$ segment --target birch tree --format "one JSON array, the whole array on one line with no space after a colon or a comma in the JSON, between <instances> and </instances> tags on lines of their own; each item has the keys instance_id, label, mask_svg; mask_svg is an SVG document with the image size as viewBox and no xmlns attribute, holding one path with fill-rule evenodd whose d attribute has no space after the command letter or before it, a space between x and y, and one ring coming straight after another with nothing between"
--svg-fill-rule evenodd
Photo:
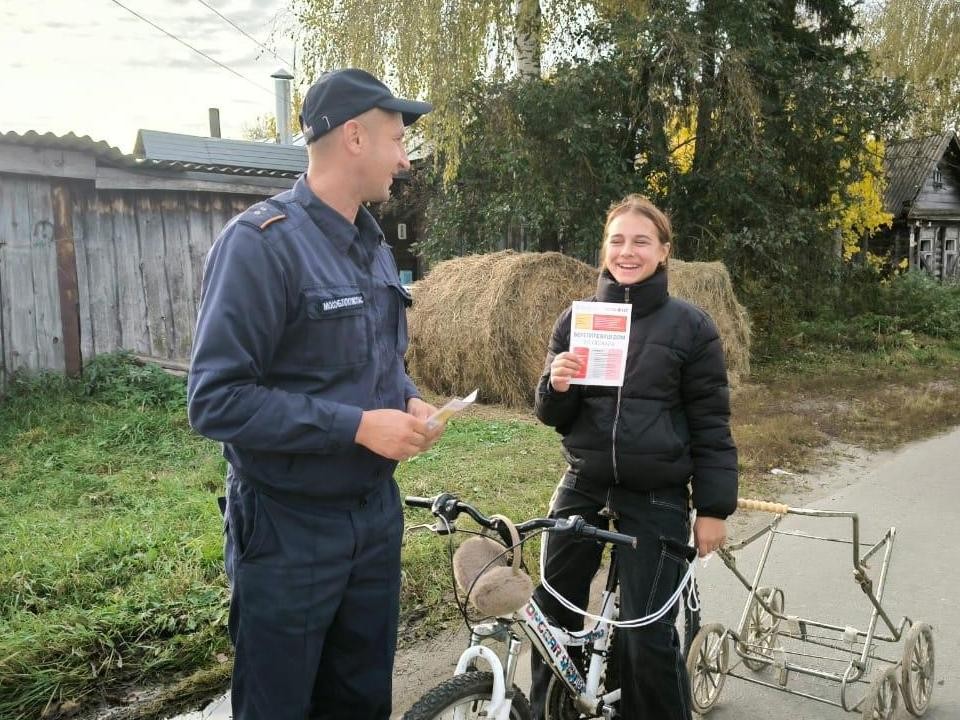
<instances>
[{"instance_id":1,"label":"birch tree","mask_svg":"<svg viewBox=\"0 0 960 720\"><path fill-rule=\"evenodd\" d=\"M513 78L540 79L545 73L544 48L551 46L557 56L566 57L573 43L570 37L591 20L619 12L644 13L648 0L355 0L291 0L298 44L302 49L308 80L327 69L350 66L363 68L385 79L396 92L429 100L436 108L421 126L433 144L446 150L449 168L455 171L463 125L475 109L465 106L457 94L477 80L497 82Z\"/></svg>"},{"instance_id":2,"label":"birch tree","mask_svg":"<svg viewBox=\"0 0 960 720\"><path fill-rule=\"evenodd\" d=\"M910 116L903 116L903 128L910 134L916 136L960 128L960 2L956 0L872 0L863 9L865 28L864 43L874 59L879 73L885 76L902 78L913 97Z\"/></svg>"}]
</instances>

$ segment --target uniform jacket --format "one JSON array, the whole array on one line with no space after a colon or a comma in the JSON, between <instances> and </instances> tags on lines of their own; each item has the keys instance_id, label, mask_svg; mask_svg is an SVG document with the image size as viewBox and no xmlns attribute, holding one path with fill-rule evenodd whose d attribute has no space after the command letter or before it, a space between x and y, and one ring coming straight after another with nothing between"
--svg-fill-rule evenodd
<instances>
[{"instance_id":1,"label":"uniform jacket","mask_svg":"<svg viewBox=\"0 0 960 720\"><path fill-rule=\"evenodd\" d=\"M659 271L645 281L629 286L619 285L606 270L599 277L595 301L631 303L631 329L623 388L574 385L565 394L554 391L549 381L549 366L556 354L569 350L571 309L564 311L554 326L544 373L537 387L535 410L540 420L560 431L566 458L578 483L601 488L616 484L637 491L685 486L692 478L693 504L700 515L724 518L735 510L737 495L737 454L729 428L729 392L724 357L717 329L707 314L687 302L667 295L667 272Z\"/></svg>"},{"instance_id":2,"label":"uniform jacket","mask_svg":"<svg viewBox=\"0 0 960 720\"><path fill-rule=\"evenodd\" d=\"M353 443L363 410L384 408L403 409L417 391L404 369L403 359L407 346L406 308L411 298L400 283L394 259L374 218L361 206L355 225L314 196L302 176L292 189L254 206L232 220L213 244L206 261L188 385L188 411L191 424L199 433L224 443L224 454L236 473L269 495L319 502L329 507L352 507L391 478L396 463Z\"/></svg>"}]
</instances>

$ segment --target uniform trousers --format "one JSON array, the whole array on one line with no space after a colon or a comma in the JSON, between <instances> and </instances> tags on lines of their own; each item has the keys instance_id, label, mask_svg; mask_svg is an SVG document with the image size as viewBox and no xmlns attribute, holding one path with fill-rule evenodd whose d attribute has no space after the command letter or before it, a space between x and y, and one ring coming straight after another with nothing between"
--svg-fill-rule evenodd
<instances>
[{"instance_id":1,"label":"uniform trousers","mask_svg":"<svg viewBox=\"0 0 960 720\"><path fill-rule=\"evenodd\" d=\"M235 476L228 479L225 555L227 571L232 583L229 628L235 652L231 694L234 720L388 720L391 708L393 666L399 609L400 554L403 520L398 488L391 478L374 494L358 500L353 507L325 508L322 504L278 499Z\"/></svg>"}]
</instances>

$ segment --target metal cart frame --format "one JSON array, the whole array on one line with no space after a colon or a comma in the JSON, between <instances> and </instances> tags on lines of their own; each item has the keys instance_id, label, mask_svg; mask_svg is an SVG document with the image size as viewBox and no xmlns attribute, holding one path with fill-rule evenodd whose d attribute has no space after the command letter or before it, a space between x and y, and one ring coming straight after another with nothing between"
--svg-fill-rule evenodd
<instances>
[{"instance_id":1,"label":"metal cart frame","mask_svg":"<svg viewBox=\"0 0 960 720\"><path fill-rule=\"evenodd\" d=\"M717 551L726 566L747 590L747 599L736 630L717 624L704 625L692 642L687 660L694 709L702 715L714 707L727 676L862 714L868 720L893 720L901 695L908 711L919 718L929 706L934 680L934 648L932 630L926 623L916 623L906 616L895 624L881 605L897 528L891 526L876 543L864 548L861 544L859 516L853 512L795 508L777 503L740 499L737 504L741 509L771 512L775 518L765 527L743 540ZM785 614L783 590L760 585L773 542L779 534L852 546L853 577L873 608L865 630ZM849 518L852 528L850 537L825 537L779 527L786 515L826 518ZM840 684L839 701L787 687L794 673ZM737 566L736 553L751 544L765 538L753 578L748 578ZM896 643L904 639L901 658L891 659L879 653L879 643ZM740 671L742 666L758 674L771 668L777 671L777 683ZM869 560L883 551L877 580L871 579ZM841 670L803 664L807 658L840 665ZM867 682L872 684L858 699L850 689ZM878 667L870 679L864 679L876 663Z\"/></svg>"}]
</instances>

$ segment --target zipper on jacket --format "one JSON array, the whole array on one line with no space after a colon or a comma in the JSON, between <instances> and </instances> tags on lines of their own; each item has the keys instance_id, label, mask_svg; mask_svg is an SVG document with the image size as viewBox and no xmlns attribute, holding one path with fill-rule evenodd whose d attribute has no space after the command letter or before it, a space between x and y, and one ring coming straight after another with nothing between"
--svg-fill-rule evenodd
<instances>
[{"instance_id":1,"label":"zipper on jacket","mask_svg":"<svg viewBox=\"0 0 960 720\"><path fill-rule=\"evenodd\" d=\"M614 485L619 485L616 450L616 437L619 418L622 393L622 383L617 392L617 400L612 432L612 461L614 480ZM629 304L629 287L625 287L624 302ZM628 350L629 348L629 337L628 339Z\"/></svg>"}]
</instances>

